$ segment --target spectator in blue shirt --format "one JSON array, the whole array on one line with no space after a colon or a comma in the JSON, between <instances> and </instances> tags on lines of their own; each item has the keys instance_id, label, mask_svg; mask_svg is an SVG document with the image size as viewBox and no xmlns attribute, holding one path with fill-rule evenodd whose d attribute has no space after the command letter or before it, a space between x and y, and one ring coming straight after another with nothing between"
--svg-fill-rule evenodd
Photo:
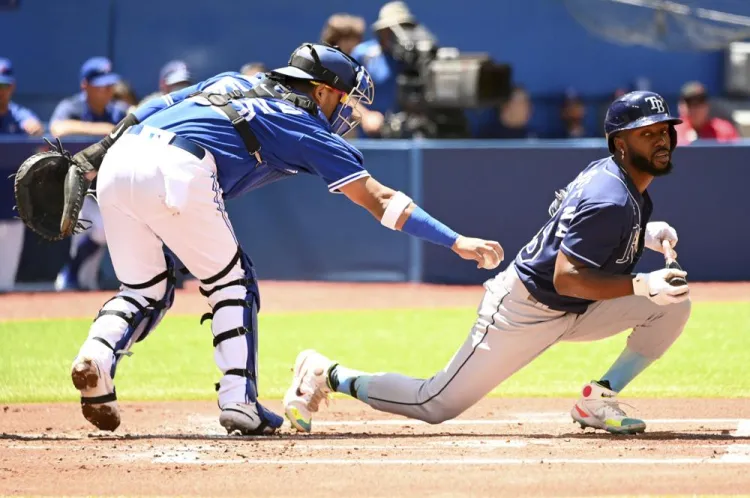
<instances>
[{"instance_id":1,"label":"spectator in blue shirt","mask_svg":"<svg viewBox=\"0 0 750 498\"><path fill-rule=\"evenodd\" d=\"M115 124L125 117L128 107L124 102L113 100L116 83L120 82L120 76L112 71L112 63L105 57L92 57L83 64L80 72L81 86L81 92L60 102L54 111L50 121L50 133L58 138L67 135L88 135L103 136L111 132Z\"/></svg>"},{"instance_id":2,"label":"spectator in blue shirt","mask_svg":"<svg viewBox=\"0 0 750 498\"><path fill-rule=\"evenodd\" d=\"M44 132L43 126L35 114L30 110L15 103L11 99L15 89L15 77L13 67L10 60L5 58L0 58L0 134L17 134L40 135Z\"/></svg>"},{"instance_id":3,"label":"spectator in blue shirt","mask_svg":"<svg viewBox=\"0 0 750 498\"><path fill-rule=\"evenodd\" d=\"M50 121L50 130L53 135L59 137L67 135L88 135L103 136L110 133L116 124L125 117L129 108L128 104L119 100L114 100L115 85L121 81L120 76L112 71L112 63L105 57L94 57L87 60L83 65L80 72L81 92L60 102L54 112ZM92 197L86 196L79 217L92 222L89 230L73 236L68 259L58 274L55 283L55 290L94 290L98 288L100 264L105 251L106 239L98 205Z\"/></svg>"},{"instance_id":4,"label":"spectator in blue shirt","mask_svg":"<svg viewBox=\"0 0 750 498\"><path fill-rule=\"evenodd\" d=\"M363 132L368 136L377 135L384 122L384 114L391 112L398 112L397 89L396 79L400 71L399 64L391 54L392 40L393 34L390 29L399 26L413 26L418 23L405 3L398 1L394 1L385 4L380 10L378 20L371 26L376 35L376 39L368 40L356 46L350 55L366 68L375 84L376 96L373 105L368 109L359 109L362 115L361 126Z\"/></svg>"}]
</instances>

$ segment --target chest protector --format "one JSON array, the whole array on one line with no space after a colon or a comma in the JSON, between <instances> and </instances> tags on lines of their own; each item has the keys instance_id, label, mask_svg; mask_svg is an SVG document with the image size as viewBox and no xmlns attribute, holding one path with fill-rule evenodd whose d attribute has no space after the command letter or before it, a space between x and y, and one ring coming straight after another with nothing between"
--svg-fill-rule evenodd
<instances>
[{"instance_id":1,"label":"chest protector","mask_svg":"<svg viewBox=\"0 0 750 498\"><path fill-rule=\"evenodd\" d=\"M230 103L235 100L250 98L275 98L287 101L314 116L318 115L318 105L309 97L300 95L281 85L278 81L268 77L250 90L234 90L228 93L213 93L198 91L191 94L187 98L202 97L211 105L217 107L226 115L241 138L248 153L260 163L263 162L260 155L261 145L250 127L248 122ZM277 91L276 86L281 86L284 90L283 92Z\"/></svg>"}]
</instances>

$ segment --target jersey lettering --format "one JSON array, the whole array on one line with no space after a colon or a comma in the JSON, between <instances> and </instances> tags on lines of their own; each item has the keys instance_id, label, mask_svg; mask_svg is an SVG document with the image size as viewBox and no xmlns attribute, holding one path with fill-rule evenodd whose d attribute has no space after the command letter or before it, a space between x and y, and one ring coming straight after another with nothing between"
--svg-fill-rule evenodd
<instances>
[{"instance_id":1,"label":"jersey lettering","mask_svg":"<svg viewBox=\"0 0 750 498\"><path fill-rule=\"evenodd\" d=\"M233 103L239 108L238 113L247 121L251 121L259 113L266 115L273 114L280 110L282 114L295 115L300 115L305 112L288 102L275 100L273 104L279 107L277 111L266 99L260 98L247 98L239 100L233 100ZM207 93L215 93L226 94L236 90L244 91L250 89L252 85L250 83L243 85L241 81L236 78L230 77L223 77L202 90Z\"/></svg>"},{"instance_id":2,"label":"jersey lettering","mask_svg":"<svg viewBox=\"0 0 750 498\"><path fill-rule=\"evenodd\" d=\"M628 243L628 245L622 257L615 261L619 264L623 264L627 263L629 264L633 262L638 249L640 235L641 231L641 227L639 225L635 225L632 229Z\"/></svg>"},{"instance_id":3,"label":"jersey lettering","mask_svg":"<svg viewBox=\"0 0 750 498\"><path fill-rule=\"evenodd\" d=\"M576 206L567 206L564 207L559 220L557 230L555 236L563 239L568 230L568 226L570 221L574 218L576 210Z\"/></svg>"}]
</instances>

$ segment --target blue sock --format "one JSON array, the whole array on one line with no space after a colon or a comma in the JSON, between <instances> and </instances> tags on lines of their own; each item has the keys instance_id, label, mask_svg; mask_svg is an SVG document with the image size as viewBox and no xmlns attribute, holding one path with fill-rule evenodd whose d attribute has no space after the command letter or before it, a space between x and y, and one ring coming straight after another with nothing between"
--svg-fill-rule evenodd
<instances>
[{"instance_id":1,"label":"blue sock","mask_svg":"<svg viewBox=\"0 0 750 498\"><path fill-rule=\"evenodd\" d=\"M367 402L367 389L371 376L364 372L347 368L337 364L333 366L329 372L329 379L331 387L334 391L352 396L362 401Z\"/></svg>"},{"instance_id":2,"label":"blue sock","mask_svg":"<svg viewBox=\"0 0 750 498\"><path fill-rule=\"evenodd\" d=\"M631 351L626 347L616 361L604 375L600 380L608 382L612 391L619 392L647 367L655 360L648 358L638 353Z\"/></svg>"}]
</instances>

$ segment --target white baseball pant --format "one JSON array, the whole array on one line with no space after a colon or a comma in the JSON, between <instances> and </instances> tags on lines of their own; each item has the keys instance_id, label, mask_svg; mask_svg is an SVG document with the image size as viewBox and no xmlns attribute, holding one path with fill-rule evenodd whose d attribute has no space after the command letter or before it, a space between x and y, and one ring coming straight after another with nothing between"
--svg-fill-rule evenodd
<instances>
[{"instance_id":1,"label":"white baseball pant","mask_svg":"<svg viewBox=\"0 0 750 498\"><path fill-rule=\"evenodd\" d=\"M207 298L211 309L222 300L244 300L247 296L246 286L230 284L247 276L240 261L236 261L238 243L225 210L213 156L207 151L202 159L167 142L175 136L169 132L152 129L142 134L125 134L108 151L98 174L98 201L114 270L123 285L120 295L136 299L144 305L144 298L159 301L164 297L168 282L162 280L146 288L127 285L147 282L166 270L163 244L169 247L195 277L201 280L210 279L226 269L224 274L207 287L218 289ZM215 311L212 321L213 336L245 326L252 327L252 334L239 335L226 339L215 347L215 361L221 371L250 369L255 359L251 350L256 337L246 337L256 333L255 312L239 306L225 306ZM92 356L105 368L111 367L114 357L98 338L111 345L120 343L126 332L124 321L112 315L100 317L92 324L88 339L78 354ZM246 402L248 386L246 378L226 374L222 379L219 394L219 406L232 402ZM113 299L104 308L134 313L138 310L125 299Z\"/></svg>"}]
</instances>

